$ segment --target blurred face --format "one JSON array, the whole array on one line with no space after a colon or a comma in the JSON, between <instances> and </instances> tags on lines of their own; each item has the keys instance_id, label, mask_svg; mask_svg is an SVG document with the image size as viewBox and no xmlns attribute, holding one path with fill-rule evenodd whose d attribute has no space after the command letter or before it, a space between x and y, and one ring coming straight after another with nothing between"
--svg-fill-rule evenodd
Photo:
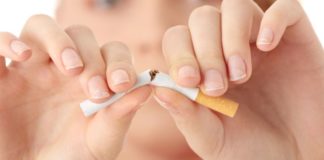
<instances>
[{"instance_id":1,"label":"blurred face","mask_svg":"<svg viewBox=\"0 0 324 160\"><path fill-rule=\"evenodd\" d=\"M57 12L57 21L63 28L75 24L79 24L87 26L93 31L100 45L112 41L120 41L128 45L133 55L135 66L138 72L151 68L158 69L167 73L168 69L162 54L161 44L161 40L165 31L172 26L182 24L187 24L188 17L193 9L199 6L207 4L216 6L219 3L214 0L63 0L59 5ZM129 131L128 137L128 141L138 148L145 150L149 150L157 154L183 157L194 156L182 136L178 131L168 113L158 105L154 100L150 100L137 114Z\"/></svg>"},{"instance_id":2,"label":"blurred face","mask_svg":"<svg viewBox=\"0 0 324 160\"><path fill-rule=\"evenodd\" d=\"M168 69L163 58L161 46L161 40L165 31L172 26L182 24L187 24L188 17L193 9L199 6L207 4L216 6L220 3L215 0L63 0L60 4L57 10L57 21L63 28L75 24L79 24L87 26L93 31L100 45L112 41L120 41L128 45L133 55L135 66L138 72L151 68L158 69L167 73ZM137 114L129 131L128 137L128 141L138 148L156 153L162 155L176 155L180 157L186 157L194 154L190 150L182 136L178 131L168 113L158 105L154 100L150 100Z\"/></svg>"},{"instance_id":3,"label":"blurred face","mask_svg":"<svg viewBox=\"0 0 324 160\"><path fill-rule=\"evenodd\" d=\"M112 41L120 41L126 43L129 47L133 55L135 62L135 66L139 72L149 68L156 68L165 71L167 71L161 52L161 40L166 29L174 25L183 24L187 24L188 17L193 9L203 4L217 5L216 1L221 1L219 0L80 0L64 0L60 5L57 12L57 21L64 27L75 24L81 24L90 27L96 36L99 43L100 44Z\"/></svg>"}]
</instances>

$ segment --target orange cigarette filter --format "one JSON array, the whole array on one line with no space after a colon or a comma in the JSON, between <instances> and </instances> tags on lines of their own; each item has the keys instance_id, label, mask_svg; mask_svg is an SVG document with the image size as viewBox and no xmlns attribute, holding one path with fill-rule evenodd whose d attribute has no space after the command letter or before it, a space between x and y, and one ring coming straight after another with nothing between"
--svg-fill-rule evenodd
<instances>
[{"instance_id":1,"label":"orange cigarette filter","mask_svg":"<svg viewBox=\"0 0 324 160\"><path fill-rule=\"evenodd\" d=\"M209 108L213 110L221 113L230 117L234 117L238 109L239 104L229 99L222 97L214 97L208 96L199 91L198 96L197 96L195 101L200 104Z\"/></svg>"}]
</instances>

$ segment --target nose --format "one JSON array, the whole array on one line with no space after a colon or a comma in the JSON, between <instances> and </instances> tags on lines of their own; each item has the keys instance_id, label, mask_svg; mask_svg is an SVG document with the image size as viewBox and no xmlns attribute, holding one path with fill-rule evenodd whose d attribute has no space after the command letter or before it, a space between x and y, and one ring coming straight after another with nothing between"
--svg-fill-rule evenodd
<instances>
[{"instance_id":1,"label":"nose","mask_svg":"<svg viewBox=\"0 0 324 160\"><path fill-rule=\"evenodd\" d=\"M161 51L161 43L163 36L164 32L170 27L174 25L181 24L186 24L186 20L190 11L186 5L182 2L179 6L177 0L153 0L155 1L149 0L137 0L143 2L136 5L142 5L134 8L143 8L139 11L136 11L137 18L141 23L135 28L133 28L137 30L133 34L138 34L133 36L137 38L134 45L136 46L134 51L141 55L153 54L158 52L155 50Z\"/></svg>"},{"instance_id":2,"label":"nose","mask_svg":"<svg viewBox=\"0 0 324 160\"><path fill-rule=\"evenodd\" d=\"M136 67L138 71L146 70L148 68L161 70L163 72L168 72L168 67L165 62L165 59L162 52L162 39L165 32L168 28L177 25L186 25L189 16L192 10L198 6L204 4L201 2L197 3L192 0L133 0L137 2L132 4L131 10L128 11L128 14L131 14L130 19L128 19L128 36L128 44L131 49Z\"/></svg>"},{"instance_id":3,"label":"nose","mask_svg":"<svg viewBox=\"0 0 324 160\"><path fill-rule=\"evenodd\" d=\"M167 28L168 24L166 24L161 12L161 8L157 8L154 6L158 3L154 2L145 5L146 10L145 8L139 15L138 19L140 19L143 23L139 26L137 31L133 33L139 34L137 36L133 36L138 38L135 45L136 45L135 51L142 55L145 55L151 53L156 53L155 49L160 49L161 41L165 29Z\"/></svg>"}]
</instances>

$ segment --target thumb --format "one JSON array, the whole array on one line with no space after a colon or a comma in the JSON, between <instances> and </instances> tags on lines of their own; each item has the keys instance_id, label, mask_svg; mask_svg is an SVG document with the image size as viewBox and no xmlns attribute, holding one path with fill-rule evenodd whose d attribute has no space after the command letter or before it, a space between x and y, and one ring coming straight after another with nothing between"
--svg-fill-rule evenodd
<instances>
[{"instance_id":1,"label":"thumb","mask_svg":"<svg viewBox=\"0 0 324 160\"><path fill-rule=\"evenodd\" d=\"M122 148L125 140L125 136L134 115L137 110L149 97L152 89L148 86L144 86L133 91L129 93L121 99L113 104L108 108L100 111L90 120L87 128L86 137L87 144L90 151L95 158L96 159L115 159L118 155Z\"/></svg>"},{"instance_id":2,"label":"thumb","mask_svg":"<svg viewBox=\"0 0 324 160\"><path fill-rule=\"evenodd\" d=\"M316 37L316 35L300 3L296 0L277 0L265 13L262 19L259 33L257 41L257 46L260 50L265 51L270 51L277 47L281 40L283 40L287 43L294 44L303 44L308 43L314 41L314 37ZM289 9L290 11L286 10Z\"/></svg>"},{"instance_id":3,"label":"thumb","mask_svg":"<svg viewBox=\"0 0 324 160\"><path fill-rule=\"evenodd\" d=\"M203 159L215 159L219 153L222 149L223 145L224 131L223 126L219 118L211 111L205 107L199 105L183 96L183 95L175 91L165 88L160 87L156 87L154 97L160 105L168 110L173 118L177 126L180 131L184 136L191 149Z\"/></svg>"}]
</instances>

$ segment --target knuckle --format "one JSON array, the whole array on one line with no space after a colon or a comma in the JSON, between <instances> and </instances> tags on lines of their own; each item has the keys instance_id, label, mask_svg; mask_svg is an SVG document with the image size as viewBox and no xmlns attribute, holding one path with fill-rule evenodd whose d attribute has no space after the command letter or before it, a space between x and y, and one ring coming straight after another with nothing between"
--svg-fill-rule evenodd
<instances>
[{"instance_id":1,"label":"knuckle","mask_svg":"<svg viewBox=\"0 0 324 160\"><path fill-rule=\"evenodd\" d=\"M48 46L49 47L53 45L53 47L57 47L58 43L59 44L71 43L70 42L68 38L64 33L56 24L54 20L50 17L46 15L40 14L36 15L34 15L28 19L23 32L22 33L22 37L24 37L28 39L38 39L33 37L35 36L33 35L41 35L54 42L57 42L53 44ZM39 27L39 26L43 26L44 27Z\"/></svg>"},{"instance_id":2,"label":"knuckle","mask_svg":"<svg viewBox=\"0 0 324 160\"><path fill-rule=\"evenodd\" d=\"M117 69L124 69L128 71L132 71L132 67L128 62L124 60L125 61L115 61L108 64L106 74L108 75L112 74L110 73Z\"/></svg>"},{"instance_id":3,"label":"knuckle","mask_svg":"<svg viewBox=\"0 0 324 160\"><path fill-rule=\"evenodd\" d=\"M229 55L238 54L245 54L247 55L250 51L249 45L247 44L243 44L245 42L240 41L236 41L236 42L231 45L232 44L228 44L224 45L223 49L225 57ZM240 42L241 44L239 44Z\"/></svg>"},{"instance_id":4,"label":"knuckle","mask_svg":"<svg viewBox=\"0 0 324 160\"><path fill-rule=\"evenodd\" d=\"M193 10L191 14L189 19L201 18L203 15L203 17L206 16L214 16L220 13L219 9L216 8L216 7L208 5L204 5L204 6L199 7Z\"/></svg>"},{"instance_id":5,"label":"knuckle","mask_svg":"<svg viewBox=\"0 0 324 160\"><path fill-rule=\"evenodd\" d=\"M188 56L180 56L182 57L177 57L173 60L170 61L171 68L175 69L179 69L177 68L185 64L190 64L194 66L196 66L196 61L194 57Z\"/></svg>"},{"instance_id":6,"label":"knuckle","mask_svg":"<svg viewBox=\"0 0 324 160\"><path fill-rule=\"evenodd\" d=\"M38 14L31 16L28 20L27 19L26 26L30 26L39 25L39 23L46 21L52 21L52 18L50 16L42 14Z\"/></svg>"},{"instance_id":7,"label":"knuckle","mask_svg":"<svg viewBox=\"0 0 324 160\"><path fill-rule=\"evenodd\" d=\"M189 31L189 28L187 26L183 25L175 25L177 26L170 27L165 33L166 36L170 35L174 35L176 33L180 32Z\"/></svg>"},{"instance_id":8,"label":"knuckle","mask_svg":"<svg viewBox=\"0 0 324 160\"><path fill-rule=\"evenodd\" d=\"M230 57L231 55L242 54L243 51L239 49L233 48L227 48L225 49L224 47L224 53L226 58Z\"/></svg>"},{"instance_id":9,"label":"knuckle","mask_svg":"<svg viewBox=\"0 0 324 160\"><path fill-rule=\"evenodd\" d=\"M274 12L268 12L270 11L264 13L264 17L267 18L268 21L276 21L281 20L279 21L285 22L282 20L286 17L287 13L285 12L278 11Z\"/></svg>"},{"instance_id":10,"label":"knuckle","mask_svg":"<svg viewBox=\"0 0 324 160\"><path fill-rule=\"evenodd\" d=\"M212 58L219 58L223 57L223 49L220 47L212 47L214 48L208 47L201 47L201 49L197 50L196 53L196 57L199 58L205 58L203 57Z\"/></svg>"},{"instance_id":11,"label":"knuckle","mask_svg":"<svg viewBox=\"0 0 324 160\"><path fill-rule=\"evenodd\" d=\"M282 1L274 2L278 4L275 5L273 9L268 9L264 14L264 19L269 23L277 24L278 21L285 25L291 25L297 17L300 18L306 15L303 8L300 2L295 0L288 0L286 1ZM286 12L286 8L291 8L289 9L296 11L294 12Z\"/></svg>"},{"instance_id":12,"label":"knuckle","mask_svg":"<svg viewBox=\"0 0 324 160\"><path fill-rule=\"evenodd\" d=\"M122 43L123 42L113 41L115 42L111 42L104 44L101 48L101 50L105 53L107 53L113 51L120 51L118 52L122 51L124 52L126 51L128 52L129 50L126 44Z\"/></svg>"},{"instance_id":13,"label":"knuckle","mask_svg":"<svg viewBox=\"0 0 324 160\"><path fill-rule=\"evenodd\" d=\"M68 27L65 29L66 32L78 34L79 33L91 33L92 35L92 32L90 28L86 26L82 25L72 25Z\"/></svg>"},{"instance_id":14,"label":"knuckle","mask_svg":"<svg viewBox=\"0 0 324 160\"><path fill-rule=\"evenodd\" d=\"M0 32L0 43L4 44L9 42L7 41L9 40L18 38L11 33L9 32Z\"/></svg>"},{"instance_id":15,"label":"knuckle","mask_svg":"<svg viewBox=\"0 0 324 160\"><path fill-rule=\"evenodd\" d=\"M124 51L128 51L129 50L126 44L118 41L113 41L115 42L111 42L106 45L109 47L115 49L119 49Z\"/></svg>"},{"instance_id":16,"label":"knuckle","mask_svg":"<svg viewBox=\"0 0 324 160\"><path fill-rule=\"evenodd\" d=\"M42 42L42 47L47 50L48 53L53 52L51 53L59 54L59 52L57 51L62 50L66 47L66 44L70 44L71 40L70 42L70 38L58 31L53 31L47 30L43 32L43 35L46 35L47 39L50 39L51 41L51 43L46 42Z\"/></svg>"},{"instance_id":17,"label":"knuckle","mask_svg":"<svg viewBox=\"0 0 324 160\"><path fill-rule=\"evenodd\" d=\"M188 27L184 25L177 25L167 29L167 30L164 34L162 41L162 44L164 52L165 52L169 51L166 49L170 47L167 46L172 46L174 41L176 41L183 36L180 35L190 35L190 32Z\"/></svg>"},{"instance_id":18,"label":"knuckle","mask_svg":"<svg viewBox=\"0 0 324 160\"><path fill-rule=\"evenodd\" d=\"M103 73L104 73L105 67L105 62L102 60L98 60L100 61L96 61L96 63L87 63L86 67L83 69L86 71L95 72L99 71Z\"/></svg>"},{"instance_id":19,"label":"knuckle","mask_svg":"<svg viewBox=\"0 0 324 160\"><path fill-rule=\"evenodd\" d=\"M224 64L224 60L223 56L215 55L208 55L199 57L198 58L201 66L220 66Z\"/></svg>"},{"instance_id":20,"label":"knuckle","mask_svg":"<svg viewBox=\"0 0 324 160\"><path fill-rule=\"evenodd\" d=\"M115 41L117 42L112 42L104 44L101 48L101 52L105 58L109 61L127 61L127 62L131 61L131 58L130 51L126 44L122 43L123 42L119 42Z\"/></svg>"}]
</instances>

